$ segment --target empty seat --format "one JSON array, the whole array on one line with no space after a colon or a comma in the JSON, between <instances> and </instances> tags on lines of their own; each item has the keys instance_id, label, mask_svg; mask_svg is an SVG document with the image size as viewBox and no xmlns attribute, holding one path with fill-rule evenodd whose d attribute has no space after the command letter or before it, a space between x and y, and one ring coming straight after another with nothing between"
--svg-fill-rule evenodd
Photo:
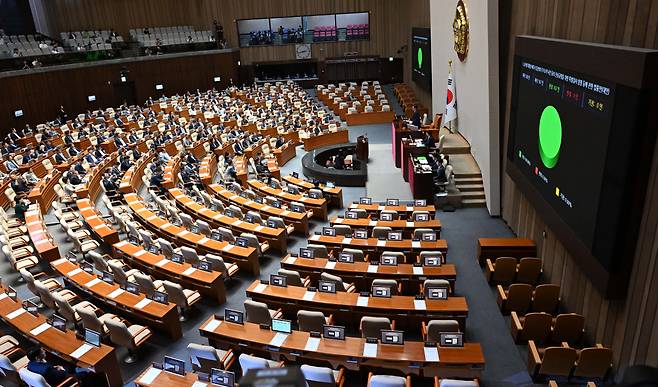
<instances>
[{"instance_id":1,"label":"empty seat","mask_svg":"<svg viewBox=\"0 0 658 387\"><path fill-rule=\"evenodd\" d=\"M213 368L228 370L234 362L235 358L232 350L230 349L226 351L212 347L212 346L190 343L187 347L188 352L192 366L193 372L201 372L209 374Z\"/></svg>"},{"instance_id":2,"label":"empty seat","mask_svg":"<svg viewBox=\"0 0 658 387\"><path fill-rule=\"evenodd\" d=\"M83 327L105 335L109 333L109 331L105 323L108 320L113 319L111 320L121 321L121 319L115 315L110 313L106 313L100 316L101 317L97 316L96 311L90 309L83 306L78 307L76 304L75 310L80 317Z\"/></svg>"},{"instance_id":3,"label":"empty seat","mask_svg":"<svg viewBox=\"0 0 658 387\"><path fill-rule=\"evenodd\" d=\"M540 376L560 376L569 377L578 355L575 349L562 346L549 347L540 352L533 340L528 341L528 371L532 378L536 380Z\"/></svg>"},{"instance_id":4,"label":"empty seat","mask_svg":"<svg viewBox=\"0 0 658 387\"><path fill-rule=\"evenodd\" d=\"M395 257L398 263L403 263L406 261L406 257L404 253L400 252L389 251L385 251L380 255L383 257L387 256L391 257Z\"/></svg>"},{"instance_id":5,"label":"empty seat","mask_svg":"<svg viewBox=\"0 0 658 387\"><path fill-rule=\"evenodd\" d=\"M308 277L302 279L298 271L283 269L279 269L278 274L286 277L286 281L287 285L292 286L308 287L310 283L310 278Z\"/></svg>"},{"instance_id":6,"label":"empty seat","mask_svg":"<svg viewBox=\"0 0 658 387\"><path fill-rule=\"evenodd\" d=\"M440 342L440 333L456 332L460 332L460 327L458 321L454 320L430 320L428 323L422 322L421 326L423 335L423 340L425 341Z\"/></svg>"},{"instance_id":7,"label":"empty seat","mask_svg":"<svg viewBox=\"0 0 658 387\"><path fill-rule=\"evenodd\" d=\"M300 331L313 332L323 332L323 325L331 325L333 320L332 316L326 317L322 312L318 311L313 311L299 310L297 313L298 326Z\"/></svg>"},{"instance_id":8,"label":"empty seat","mask_svg":"<svg viewBox=\"0 0 658 387\"><path fill-rule=\"evenodd\" d=\"M539 281L542 271L542 261L538 258L526 257L520 259L517 267L517 271L515 281L521 283L535 284Z\"/></svg>"},{"instance_id":9,"label":"empty seat","mask_svg":"<svg viewBox=\"0 0 658 387\"><path fill-rule=\"evenodd\" d=\"M123 361L129 364L136 362L136 350L146 343L148 339L152 336L152 332L146 327L135 324L128 327L122 322L113 319L109 319L104 322L109 331L111 341L116 345L126 347L129 354Z\"/></svg>"},{"instance_id":10,"label":"empty seat","mask_svg":"<svg viewBox=\"0 0 658 387\"><path fill-rule=\"evenodd\" d=\"M195 303L201 300L201 297L198 291L188 289L184 289L178 284L164 279L163 284L170 301L176 304L180 309L181 312L180 321L186 321L186 313Z\"/></svg>"},{"instance_id":11,"label":"empty seat","mask_svg":"<svg viewBox=\"0 0 658 387\"><path fill-rule=\"evenodd\" d=\"M336 370L326 367L313 366L304 364L300 368L304 376L304 378L308 387L325 387L342 386L345 380L343 368Z\"/></svg>"},{"instance_id":12,"label":"empty seat","mask_svg":"<svg viewBox=\"0 0 658 387\"><path fill-rule=\"evenodd\" d=\"M382 239L386 239L388 235L388 233L392 231L392 227L388 227L376 226L377 227L373 227L372 233L372 237L375 238Z\"/></svg>"},{"instance_id":13,"label":"empty seat","mask_svg":"<svg viewBox=\"0 0 658 387\"><path fill-rule=\"evenodd\" d=\"M497 285L497 302L502 312L507 313L514 311L523 315L529 310L532 298L533 290L533 286L526 284L513 284L505 291L502 285Z\"/></svg>"},{"instance_id":14,"label":"empty seat","mask_svg":"<svg viewBox=\"0 0 658 387\"><path fill-rule=\"evenodd\" d=\"M360 321L360 329L362 337L369 338L375 338L379 339L381 336L381 330L390 330L394 329L394 326L388 318L384 317L379 317L363 316Z\"/></svg>"},{"instance_id":15,"label":"empty seat","mask_svg":"<svg viewBox=\"0 0 658 387\"><path fill-rule=\"evenodd\" d=\"M528 340L532 340L538 343L542 343L546 342L549 336L552 322L552 317L550 314L542 312L537 312L529 313L522 317L518 316L516 312L511 312L511 333L516 343L524 342Z\"/></svg>"},{"instance_id":16,"label":"empty seat","mask_svg":"<svg viewBox=\"0 0 658 387\"><path fill-rule=\"evenodd\" d=\"M262 358L242 353L239 357L239 362L243 377L250 369L276 368L284 367L283 361L279 362Z\"/></svg>"},{"instance_id":17,"label":"empty seat","mask_svg":"<svg viewBox=\"0 0 658 387\"><path fill-rule=\"evenodd\" d=\"M239 270L238 265L233 263L226 263L222 257L212 254L205 254L205 260L211 264L211 268L213 271L217 271L221 272L222 276L225 280L229 279L235 276Z\"/></svg>"},{"instance_id":18,"label":"empty seat","mask_svg":"<svg viewBox=\"0 0 658 387\"><path fill-rule=\"evenodd\" d=\"M383 287L389 288L390 290L391 295L396 295L400 293L401 291L401 284L399 284L396 280L390 279L374 279L372 282L372 287L378 286Z\"/></svg>"},{"instance_id":19,"label":"empty seat","mask_svg":"<svg viewBox=\"0 0 658 387\"><path fill-rule=\"evenodd\" d=\"M369 374L367 387L411 387L411 376L401 377L402 376L384 375L374 375L372 372Z\"/></svg>"},{"instance_id":20,"label":"empty seat","mask_svg":"<svg viewBox=\"0 0 658 387\"><path fill-rule=\"evenodd\" d=\"M434 387L479 387L480 385L478 379L468 380L446 379L440 379L437 377L435 377L435 382Z\"/></svg>"},{"instance_id":21,"label":"empty seat","mask_svg":"<svg viewBox=\"0 0 658 387\"><path fill-rule=\"evenodd\" d=\"M323 245L313 244L308 244L306 248L313 251L313 256L316 258L327 258L329 257L329 253L327 247Z\"/></svg>"},{"instance_id":22,"label":"empty seat","mask_svg":"<svg viewBox=\"0 0 658 387\"><path fill-rule=\"evenodd\" d=\"M335 225L331 227L335 230L336 235L345 236L350 235L352 234L352 230L350 226L346 225Z\"/></svg>"},{"instance_id":23,"label":"empty seat","mask_svg":"<svg viewBox=\"0 0 658 387\"><path fill-rule=\"evenodd\" d=\"M162 280L154 280L148 275L141 272L134 273L134 277L142 293L146 294L149 298L153 298L156 291L164 292L165 291Z\"/></svg>"},{"instance_id":24,"label":"empty seat","mask_svg":"<svg viewBox=\"0 0 658 387\"><path fill-rule=\"evenodd\" d=\"M612 350L601 345L602 344L598 344L594 347L590 347L577 351L578 355L572 375L575 377L584 378L594 378L605 379L612 368L612 361L613 355Z\"/></svg>"},{"instance_id":25,"label":"empty seat","mask_svg":"<svg viewBox=\"0 0 658 387\"><path fill-rule=\"evenodd\" d=\"M337 291L354 292L355 288L354 284L350 284L343 281L341 277L337 276L327 273L323 272L320 276L321 280L333 282L335 285Z\"/></svg>"},{"instance_id":26,"label":"empty seat","mask_svg":"<svg viewBox=\"0 0 658 387\"><path fill-rule=\"evenodd\" d=\"M499 257L493 262L487 258L486 263L486 277L488 282L493 283L508 283L513 281L516 275L517 259L512 257Z\"/></svg>"},{"instance_id":27,"label":"empty seat","mask_svg":"<svg viewBox=\"0 0 658 387\"><path fill-rule=\"evenodd\" d=\"M561 343L565 342L571 345L575 345L579 343L584 334L584 329L585 319L583 315L572 313L559 314L553 321L550 336L550 341L554 343Z\"/></svg>"},{"instance_id":28,"label":"empty seat","mask_svg":"<svg viewBox=\"0 0 658 387\"><path fill-rule=\"evenodd\" d=\"M366 255L364 255L363 251L359 249L345 248L342 251L342 253L347 253L352 255L354 259L355 262L364 261L366 261Z\"/></svg>"},{"instance_id":29,"label":"empty seat","mask_svg":"<svg viewBox=\"0 0 658 387\"><path fill-rule=\"evenodd\" d=\"M273 318L279 318L282 314L280 309L276 310L272 310L268 308L267 304L251 300L246 300L244 303L246 315L246 321L253 323L259 324L270 325Z\"/></svg>"},{"instance_id":30,"label":"empty seat","mask_svg":"<svg viewBox=\"0 0 658 387\"><path fill-rule=\"evenodd\" d=\"M543 284L538 286L534 289L531 307L533 311L550 313L551 314L555 313L560 303L560 286L553 284Z\"/></svg>"}]
</instances>

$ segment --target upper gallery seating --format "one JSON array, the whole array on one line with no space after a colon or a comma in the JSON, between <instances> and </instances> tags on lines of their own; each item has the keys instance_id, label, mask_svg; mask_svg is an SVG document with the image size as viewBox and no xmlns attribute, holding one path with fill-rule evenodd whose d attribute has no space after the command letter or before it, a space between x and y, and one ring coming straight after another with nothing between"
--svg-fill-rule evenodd
<instances>
[{"instance_id":1,"label":"upper gallery seating","mask_svg":"<svg viewBox=\"0 0 658 387\"><path fill-rule=\"evenodd\" d=\"M16 35L10 36L0 34L0 59L5 58L30 57L63 53L64 49L51 39L41 35Z\"/></svg>"},{"instance_id":2,"label":"upper gallery seating","mask_svg":"<svg viewBox=\"0 0 658 387\"><path fill-rule=\"evenodd\" d=\"M208 43L215 40L211 31L197 31L191 26L173 26L171 27L156 27L150 28L148 27L130 30L131 39L139 43L142 47L171 46L190 43Z\"/></svg>"},{"instance_id":3,"label":"upper gallery seating","mask_svg":"<svg viewBox=\"0 0 658 387\"><path fill-rule=\"evenodd\" d=\"M112 30L99 30L97 31L87 31L61 32L60 35L61 39L65 46L71 49L71 51L87 51L110 50L113 48L113 44L116 44L124 42L123 37L122 37Z\"/></svg>"}]
</instances>

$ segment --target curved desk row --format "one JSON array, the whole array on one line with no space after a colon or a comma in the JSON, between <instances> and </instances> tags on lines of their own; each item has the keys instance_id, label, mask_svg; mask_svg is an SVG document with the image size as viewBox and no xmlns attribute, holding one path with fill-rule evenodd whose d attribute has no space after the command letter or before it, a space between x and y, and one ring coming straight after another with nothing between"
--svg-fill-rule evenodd
<instances>
[{"instance_id":1,"label":"curved desk row","mask_svg":"<svg viewBox=\"0 0 658 387\"><path fill-rule=\"evenodd\" d=\"M80 188L75 191L78 198L90 198L94 201L102 191L101 186L104 172L107 168L116 163L119 154L115 152L107 156L104 160L87 171L87 182Z\"/></svg>"},{"instance_id":2,"label":"curved desk row","mask_svg":"<svg viewBox=\"0 0 658 387\"><path fill-rule=\"evenodd\" d=\"M133 193L123 195L131 211L135 213L145 227L149 229L157 235L162 237L179 245L185 245L196 249L201 252L206 252L218 255L230 262L236 263L240 268L256 275L260 273L259 261L259 257L256 249L252 247L242 247L230 244L224 241L217 241L210 239L203 235L193 233L182 227L176 226L170 223L165 219L161 218L149 209L145 207L143 199Z\"/></svg>"},{"instance_id":3,"label":"curved desk row","mask_svg":"<svg viewBox=\"0 0 658 387\"><path fill-rule=\"evenodd\" d=\"M330 219L330 226L339 225L345 225L349 226L353 229L366 229L371 231L375 227L389 227L394 230L402 231L403 237L410 238L415 230L421 228L430 229L436 232L438 237L440 237L441 223L438 219L432 219L428 221L415 221L400 220L386 221L380 220L376 221L368 218L350 219L339 217L334 217Z\"/></svg>"},{"instance_id":4,"label":"curved desk row","mask_svg":"<svg viewBox=\"0 0 658 387\"><path fill-rule=\"evenodd\" d=\"M409 206L405 205L391 206L385 205L385 203L377 204L379 203L374 203L369 205L365 204L354 203L349 206L349 209L362 209L366 211L371 215L375 215L379 216L379 213L384 210L389 211L396 211L401 219L406 219L410 218L413 212L418 211L427 211L430 215L430 219L434 219L436 210L433 205L421 206Z\"/></svg>"},{"instance_id":5,"label":"curved desk row","mask_svg":"<svg viewBox=\"0 0 658 387\"><path fill-rule=\"evenodd\" d=\"M288 255L281 260L281 268L299 272L302 277L309 276L314 283L320 279L320 274L324 272L341 277L345 282L354 283L357 289L365 290L370 288L374 279L393 279L402 285L402 294L418 294L420 285L427 279L444 279L449 281L454 292L456 277L456 268L454 264L445 264L435 267L420 266L416 268L413 264L401 263L395 266L390 265L371 265L367 262L356 261L352 263L338 262L332 262L325 258L305 258Z\"/></svg>"},{"instance_id":6,"label":"curved desk row","mask_svg":"<svg viewBox=\"0 0 658 387\"><path fill-rule=\"evenodd\" d=\"M313 211L313 216L319 219L326 221L328 216L327 203L326 199L315 199L296 194L292 194L279 189L273 188L257 180L249 180L248 184L250 188L264 196L272 196L286 203L297 202L304 204L309 209Z\"/></svg>"},{"instance_id":7,"label":"curved desk row","mask_svg":"<svg viewBox=\"0 0 658 387\"><path fill-rule=\"evenodd\" d=\"M322 184L317 187L312 183L308 181L304 180L300 178L296 178L291 175L287 175L282 177L283 180L298 187L305 192L311 189L317 188L322 190L323 194L330 196L331 203L338 208L342 208L343 206L342 188L336 187L331 188L326 186Z\"/></svg>"},{"instance_id":8,"label":"curved desk row","mask_svg":"<svg viewBox=\"0 0 658 387\"><path fill-rule=\"evenodd\" d=\"M48 230L41 210L38 204L31 204L25 215L25 221L30 239L39 257L43 260L51 262L60 258L60 253L58 247Z\"/></svg>"},{"instance_id":9,"label":"curved desk row","mask_svg":"<svg viewBox=\"0 0 658 387\"><path fill-rule=\"evenodd\" d=\"M112 226L108 225L102 217L96 210L94 206L88 198L78 199L76 203L78 210L91 232L100 240L109 245L119 242L119 234Z\"/></svg>"},{"instance_id":10,"label":"curved desk row","mask_svg":"<svg viewBox=\"0 0 658 387\"><path fill-rule=\"evenodd\" d=\"M304 151L309 151L326 146L346 143L349 142L349 134L348 130L344 129L340 129L336 131L328 131L324 132L319 135L311 136L307 138L302 139L304 146Z\"/></svg>"},{"instance_id":11,"label":"curved desk row","mask_svg":"<svg viewBox=\"0 0 658 387\"><path fill-rule=\"evenodd\" d=\"M182 337L182 330L177 307L175 303L162 304L148 299L144 293L134 294L123 289L116 283L110 284L102 280L96 275L85 271L76 264L64 258L50 263L55 271L64 278L65 282L71 284L80 291L109 306L120 311L120 315L130 317L130 321L138 321L157 330L165 333L171 338L175 340Z\"/></svg>"},{"instance_id":12,"label":"curved desk row","mask_svg":"<svg viewBox=\"0 0 658 387\"><path fill-rule=\"evenodd\" d=\"M377 344L374 353L366 353L366 339L358 337L347 337L343 340L335 340L323 338L311 338L308 332L296 331L284 336L280 333L260 328L258 324L249 323L237 324L216 319L213 315L200 327L200 334L208 339L211 345L226 349L232 348L243 353L256 352L266 352L276 359L282 357L291 361L301 361L305 359L313 361L328 361L335 370L340 366L355 371L370 367L392 369L408 374L430 377L436 376L472 378L480 376L485 364L484 357L479 343L466 343L462 348L449 348L435 347L436 351L426 350L422 341L408 341L401 345ZM279 345L279 337L283 338Z\"/></svg>"},{"instance_id":13,"label":"curved desk row","mask_svg":"<svg viewBox=\"0 0 658 387\"><path fill-rule=\"evenodd\" d=\"M70 363L83 368L93 367L95 372L104 374L108 385L114 387L123 386L121 371L118 364L114 348L103 344L99 347L90 346L76 336L75 331L68 331L64 332L54 328L45 326L46 318L42 315L35 316L22 308L22 300L18 299L14 301L4 293L0 293L0 319L24 336L42 345L48 352L52 353Z\"/></svg>"},{"instance_id":14,"label":"curved desk row","mask_svg":"<svg viewBox=\"0 0 658 387\"><path fill-rule=\"evenodd\" d=\"M452 296L444 300L416 300L414 296L406 296L394 295L389 298L375 297L363 297L357 292L348 293L339 291L335 293L313 292L304 287L294 286L281 287L263 284L256 280L246 290L247 295L256 301L264 302L272 309L281 308L285 314L291 316L296 314L298 310L303 309L324 311L325 315L333 314L335 321L357 326L363 316L381 316L396 320L396 329L401 328L421 334L421 322L427 322L433 319L453 319L458 321L463 332L465 327L465 321L468 314L468 305L465 297Z\"/></svg>"}]
</instances>

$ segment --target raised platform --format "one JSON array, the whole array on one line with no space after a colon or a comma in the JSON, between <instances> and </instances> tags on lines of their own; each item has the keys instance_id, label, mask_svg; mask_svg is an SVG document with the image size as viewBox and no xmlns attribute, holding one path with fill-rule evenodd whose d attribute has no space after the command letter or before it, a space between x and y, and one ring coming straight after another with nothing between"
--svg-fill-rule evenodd
<instances>
[{"instance_id":1,"label":"raised platform","mask_svg":"<svg viewBox=\"0 0 658 387\"><path fill-rule=\"evenodd\" d=\"M336 155L341 151L355 155L356 153L356 144L350 143L348 144L332 145L316 149L303 156L302 161L302 172L308 178L312 178L333 183L337 186L346 186L361 187L365 186L367 179L367 162L354 158L355 170L350 170L327 168L324 163L332 156Z\"/></svg>"}]
</instances>

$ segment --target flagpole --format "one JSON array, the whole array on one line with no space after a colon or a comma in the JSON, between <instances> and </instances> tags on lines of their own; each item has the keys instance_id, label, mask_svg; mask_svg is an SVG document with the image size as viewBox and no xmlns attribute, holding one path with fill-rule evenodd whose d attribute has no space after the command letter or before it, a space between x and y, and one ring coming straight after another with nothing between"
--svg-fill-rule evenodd
<instances>
[{"instance_id":1,"label":"flagpole","mask_svg":"<svg viewBox=\"0 0 658 387\"><path fill-rule=\"evenodd\" d=\"M454 133L452 129L452 124L453 120L451 120L447 123L449 124L448 129L450 133ZM448 61L449 65L449 75L452 71L452 60L450 60Z\"/></svg>"}]
</instances>

